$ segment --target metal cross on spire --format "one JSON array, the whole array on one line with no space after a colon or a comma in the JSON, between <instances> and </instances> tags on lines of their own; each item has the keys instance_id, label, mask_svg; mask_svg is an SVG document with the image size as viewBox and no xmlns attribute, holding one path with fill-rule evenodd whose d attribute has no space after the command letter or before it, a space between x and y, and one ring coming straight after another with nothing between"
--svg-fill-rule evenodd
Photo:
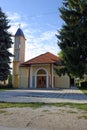
<instances>
[{"instance_id":1,"label":"metal cross on spire","mask_svg":"<svg viewBox=\"0 0 87 130\"><path fill-rule=\"evenodd\" d=\"M18 25L20 29L21 24L18 24Z\"/></svg>"}]
</instances>

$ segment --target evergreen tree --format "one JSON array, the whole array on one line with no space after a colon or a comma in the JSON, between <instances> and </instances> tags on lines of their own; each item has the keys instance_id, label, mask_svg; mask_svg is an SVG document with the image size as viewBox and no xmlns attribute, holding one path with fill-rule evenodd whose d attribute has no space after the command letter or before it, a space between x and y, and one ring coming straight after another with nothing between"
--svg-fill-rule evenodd
<instances>
[{"instance_id":1,"label":"evergreen tree","mask_svg":"<svg viewBox=\"0 0 87 130\"><path fill-rule=\"evenodd\" d=\"M87 73L87 0L64 0L63 3L63 7L62 7L59 9L61 14L61 18L63 19L64 23L61 30L60 30L56 36L57 36L58 40L58 44L61 49L62 53L62 55L63 63L65 67L64 71L65 69L69 75L70 74L77 77L81 77L85 74L83 73Z\"/></svg>"},{"instance_id":2,"label":"evergreen tree","mask_svg":"<svg viewBox=\"0 0 87 130\"><path fill-rule=\"evenodd\" d=\"M1 81L5 81L8 77L9 73L10 75L10 68L11 70L10 65L11 61L10 63L10 57L14 56L9 52L9 48L11 48L12 42L11 36L12 36L8 31L8 30L10 27L9 22L6 15L5 14L4 12L3 14L1 7L0 10L0 79Z\"/></svg>"}]
</instances>

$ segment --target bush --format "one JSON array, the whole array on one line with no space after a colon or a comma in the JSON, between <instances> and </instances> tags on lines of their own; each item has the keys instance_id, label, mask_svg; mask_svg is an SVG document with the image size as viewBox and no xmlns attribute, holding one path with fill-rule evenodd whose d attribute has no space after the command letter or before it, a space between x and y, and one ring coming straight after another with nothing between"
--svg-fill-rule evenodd
<instances>
[{"instance_id":1,"label":"bush","mask_svg":"<svg viewBox=\"0 0 87 130\"><path fill-rule=\"evenodd\" d=\"M13 89L13 85L11 84L7 84L9 85L0 85L0 89Z\"/></svg>"},{"instance_id":2,"label":"bush","mask_svg":"<svg viewBox=\"0 0 87 130\"><path fill-rule=\"evenodd\" d=\"M79 83L78 81L78 83L74 84L79 87L80 86Z\"/></svg>"},{"instance_id":3,"label":"bush","mask_svg":"<svg viewBox=\"0 0 87 130\"><path fill-rule=\"evenodd\" d=\"M82 88L86 88L87 90L87 81L83 82L81 82L81 86Z\"/></svg>"}]
</instances>

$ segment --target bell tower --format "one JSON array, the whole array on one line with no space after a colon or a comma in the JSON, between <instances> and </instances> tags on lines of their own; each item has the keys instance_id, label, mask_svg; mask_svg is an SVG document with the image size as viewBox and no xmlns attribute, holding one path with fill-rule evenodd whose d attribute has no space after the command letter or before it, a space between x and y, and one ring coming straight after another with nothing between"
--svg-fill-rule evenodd
<instances>
[{"instance_id":1,"label":"bell tower","mask_svg":"<svg viewBox=\"0 0 87 130\"><path fill-rule=\"evenodd\" d=\"M19 27L14 37L14 53L13 68L13 86L14 88L18 88L19 84L19 68L20 64L24 62L25 60L25 40L26 40L23 32Z\"/></svg>"}]
</instances>

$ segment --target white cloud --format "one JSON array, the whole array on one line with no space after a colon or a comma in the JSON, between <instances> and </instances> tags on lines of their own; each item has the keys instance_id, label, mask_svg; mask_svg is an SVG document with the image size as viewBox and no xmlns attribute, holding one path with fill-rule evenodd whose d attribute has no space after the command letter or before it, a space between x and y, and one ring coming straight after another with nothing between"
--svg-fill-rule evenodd
<instances>
[{"instance_id":1,"label":"white cloud","mask_svg":"<svg viewBox=\"0 0 87 130\"><path fill-rule=\"evenodd\" d=\"M20 20L21 18L21 17L18 13L14 12L14 13L7 12L7 15L11 21L15 21L13 22Z\"/></svg>"},{"instance_id":2,"label":"white cloud","mask_svg":"<svg viewBox=\"0 0 87 130\"><path fill-rule=\"evenodd\" d=\"M37 38L31 35L30 38L32 39L29 39L26 45L26 55L25 60L31 59L32 58L38 55L46 52L50 52L56 55L57 55L59 49L57 43L57 41L55 37L55 31L52 32L49 31L41 33L41 35Z\"/></svg>"},{"instance_id":3,"label":"white cloud","mask_svg":"<svg viewBox=\"0 0 87 130\"><path fill-rule=\"evenodd\" d=\"M10 21L11 28L8 30L14 35L16 33L17 29L19 26L20 24L22 28L26 28L28 25L26 22L22 21L22 16L19 14L15 12L14 13L8 12L7 13L8 18Z\"/></svg>"},{"instance_id":4,"label":"white cloud","mask_svg":"<svg viewBox=\"0 0 87 130\"><path fill-rule=\"evenodd\" d=\"M36 56L46 52L50 52L57 55L59 49L57 44L57 40L55 36L56 32L55 30L51 30L51 31L48 30L43 32L43 31L37 28L38 29L32 28L31 27L29 22L29 24L23 20L21 15L17 13L6 13L8 14L8 18L12 21L10 21L11 27L9 30L13 35L15 34L18 28L18 25L21 24L21 27L27 40L26 41L25 59L26 60L28 60ZM12 49L9 50L13 53L13 46Z\"/></svg>"},{"instance_id":5,"label":"white cloud","mask_svg":"<svg viewBox=\"0 0 87 130\"><path fill-rule=\"evenodd\" d=\"M54 39L55 31L47 31L43 33L42 33L41 37L41 41L47 40L47 41L52 39L53 37Z\"/></svg>"}]
</instances>

